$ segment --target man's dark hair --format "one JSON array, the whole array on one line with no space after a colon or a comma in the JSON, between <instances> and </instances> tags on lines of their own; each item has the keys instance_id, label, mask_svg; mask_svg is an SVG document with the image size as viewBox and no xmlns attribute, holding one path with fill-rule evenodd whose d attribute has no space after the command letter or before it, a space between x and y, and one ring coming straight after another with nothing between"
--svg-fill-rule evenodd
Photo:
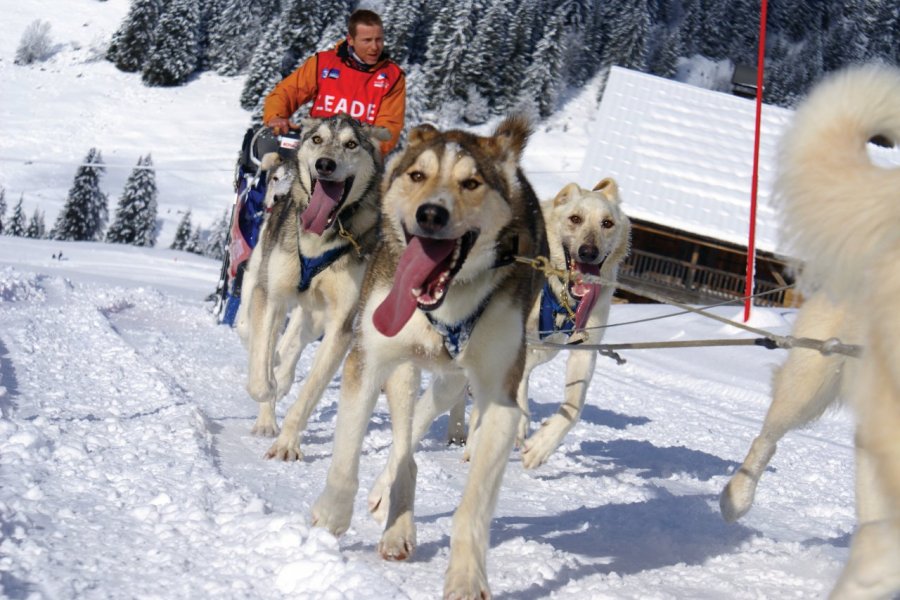
<instances>
[{"instance_id":1,"label":"man's dark hair","mask_svg":"<svg viewBox=\"0 0 900 600\"><path fill-rule=\"evenodd\" d=\"M356 30L358 25L374 26L383 27L382 19L378 14L370 10L360 9L353 12L350 16L348 22L348 31L351 37L356 37Z\"/></svg>"}]
</instances>

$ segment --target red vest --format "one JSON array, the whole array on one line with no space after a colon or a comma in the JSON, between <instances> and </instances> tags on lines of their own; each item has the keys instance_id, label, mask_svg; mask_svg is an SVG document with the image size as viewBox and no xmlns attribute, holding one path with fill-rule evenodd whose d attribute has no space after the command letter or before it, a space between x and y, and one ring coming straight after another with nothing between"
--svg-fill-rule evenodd
<instances>
[{"instance_id":1,"label":"red vest","mask_svg":"<svg viewBox=\"0 0 900 600\"><path fill-rule=\"evenodd\" d=\"M369 72L360 71L347 65L332 50L317 53L317 94L309 114L315 118L325 118L341 113L346 113L358 120L373 124L377 115L383 98L403 74L398 65L388 60L378 68Z\"/></svg>"}]
</instances>

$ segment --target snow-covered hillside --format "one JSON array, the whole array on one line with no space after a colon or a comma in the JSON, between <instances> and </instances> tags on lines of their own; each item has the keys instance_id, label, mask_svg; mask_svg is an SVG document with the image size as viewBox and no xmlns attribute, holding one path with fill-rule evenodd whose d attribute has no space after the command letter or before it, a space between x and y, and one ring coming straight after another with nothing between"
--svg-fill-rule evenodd
<instances>
[{"instance_id":1,"label":"snow-covered hillside","mask_svg":"<svg viewBox=\"0 0 900 600\"><path fill-rule=\"evenodd\" d=\"M443 443L447 417L437 420L418 453L417 552L407 563L384 563L375 552L381 528L365 513L365 494L386 460L390 441L388 410L380 400L365 443L359 494L351 530L339 540L310 525L309 508L322 489L331 454L339 378L329 387L304 436L305 461L287 464L262 459L271 441L250 435L257 407L245 392L247 354L232 330L216 325L205 298L214 290L219 264L167 248L182 210L191 209L198 224L209 225L231 203L231 168L249 116L237 106L240 81L206 74L180 89L155 89L91 56L127 11L127 0L0 0L0 180L12 205L23 195L27 214L40 207L51 226L79 162L91 146L100 148L109 168L101 184L114 203L139 155L151 153L157 169L163 230L158 249L0 237L0 595L12 598L439 598L449 550L450 521L468 472L460 449ZM787 436L761 482L756 505L739 524L725 524L718 513L718 492L741 461L766 412L770 374L785 352L738 347L628 352L623 367L601 357L582 419L547 465L527 472L514 451L501 491L488 558L490 583L496 598L647 599L820 598L839 574L854 525L852 425L847 411L831 412L810 429ZM596 90L588 87L534 133L523 165L542 198L576 176L595 124ZM614 305L606 342L743 337L744 332L694 315L633 322L677 311L667 306ZM47 63L22 68L11 61L23 28L37 18L49 20L61 51ZM555 411L562 389L564 355L533 374L533 427ZM786 334L795 316L794 310L755 309L752 325ZM309 369L312 347L298 367L297 383ZM718 314L737 318L739 307L715 309Z\"/></svg>"}]
</instances>

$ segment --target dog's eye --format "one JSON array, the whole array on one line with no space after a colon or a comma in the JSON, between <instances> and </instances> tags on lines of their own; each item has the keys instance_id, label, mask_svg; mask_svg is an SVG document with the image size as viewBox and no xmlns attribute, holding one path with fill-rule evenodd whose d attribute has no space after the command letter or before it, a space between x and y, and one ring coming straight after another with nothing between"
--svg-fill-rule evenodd
<instances>
[{"instance_id":1,"label":"dog's eye","mask_svg":"<svg viewBox=\"0 0 900 600\"><path fill-rule=\"evenodd\" d=\"M481 186L481 182L474 178L470 178L461 182L460 186L467 190L471 191L476 189Z\"/></svg>"},{"instance_id":2,"label":"dog's eye","mask_svg":"<svg viewBox=\"0 0 900 600\"><path fill-rule=\"evenodd\" d=\"M425 177L424 173L420 171L413 171L408 174L410 178L413 182L418 183L424 181Z\"/></svg>"},{"instance_id":3,"label":"dog's eye","mask_svg":"<svg viewBox=\"0 0 900 600\"><path fill-rule=\"evenodd\" d=\"M322 137L318 135L314 135L313 137L312 135L311 141L315 144L321 144L323 141Z\"/></svg>"},{"instance_id":4,"label":"dog's eye","mask_svg":"<svg viewBox=\"0 0 900 600\"><path fill-rule=\"evenodd\" d=\"M570 215L569 218L570 223L577 225L581 224L583 221L582 217L579 215Z\"/></svg>"},{"instance_id":5,"label":"dog's eye","mask_svg":"<svg viewBox=\"0 0 900 600\"><path fill-rule=\"evenodd\" d=\"M604 219L601 223L602 228L607 229L614 228L615 224L612 220L608 219Z\"/></svg>"},{"instance_id":6,"label":"dog's eye","mask_svg":"<svg viewBox=\"0 0 900 600\"><path fill-rule=\"evenodd\" d=\"M358 146L357 142L353 140L349 140L344 144L345 148L350 149L354 149Z\"/></svg>"}]
</instances>

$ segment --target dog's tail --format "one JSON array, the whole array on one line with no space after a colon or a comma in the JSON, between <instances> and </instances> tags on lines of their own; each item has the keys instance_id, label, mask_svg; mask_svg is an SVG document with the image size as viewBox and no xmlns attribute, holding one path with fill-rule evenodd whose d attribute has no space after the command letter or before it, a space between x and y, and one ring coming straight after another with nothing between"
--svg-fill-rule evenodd
<instances>
[{"instance_id":1,"label":"dog's tail","mask_svg":"<svg viewBox=\"0 0 900 600\"><path fill-rule=\"evenodd\" d=\"M865 264L887 245L896 244L900 230L900 168L882 168L873 164L867 149L869 140L878 136L900 147L900 70L884 65L865 65L842 70L819 83L797 110L793 123L782 139L775 199L781 212L782 234L797 257L806 260L805 278L822 285L843 296L857 286Z\"/></svg>"}]
</instances>

